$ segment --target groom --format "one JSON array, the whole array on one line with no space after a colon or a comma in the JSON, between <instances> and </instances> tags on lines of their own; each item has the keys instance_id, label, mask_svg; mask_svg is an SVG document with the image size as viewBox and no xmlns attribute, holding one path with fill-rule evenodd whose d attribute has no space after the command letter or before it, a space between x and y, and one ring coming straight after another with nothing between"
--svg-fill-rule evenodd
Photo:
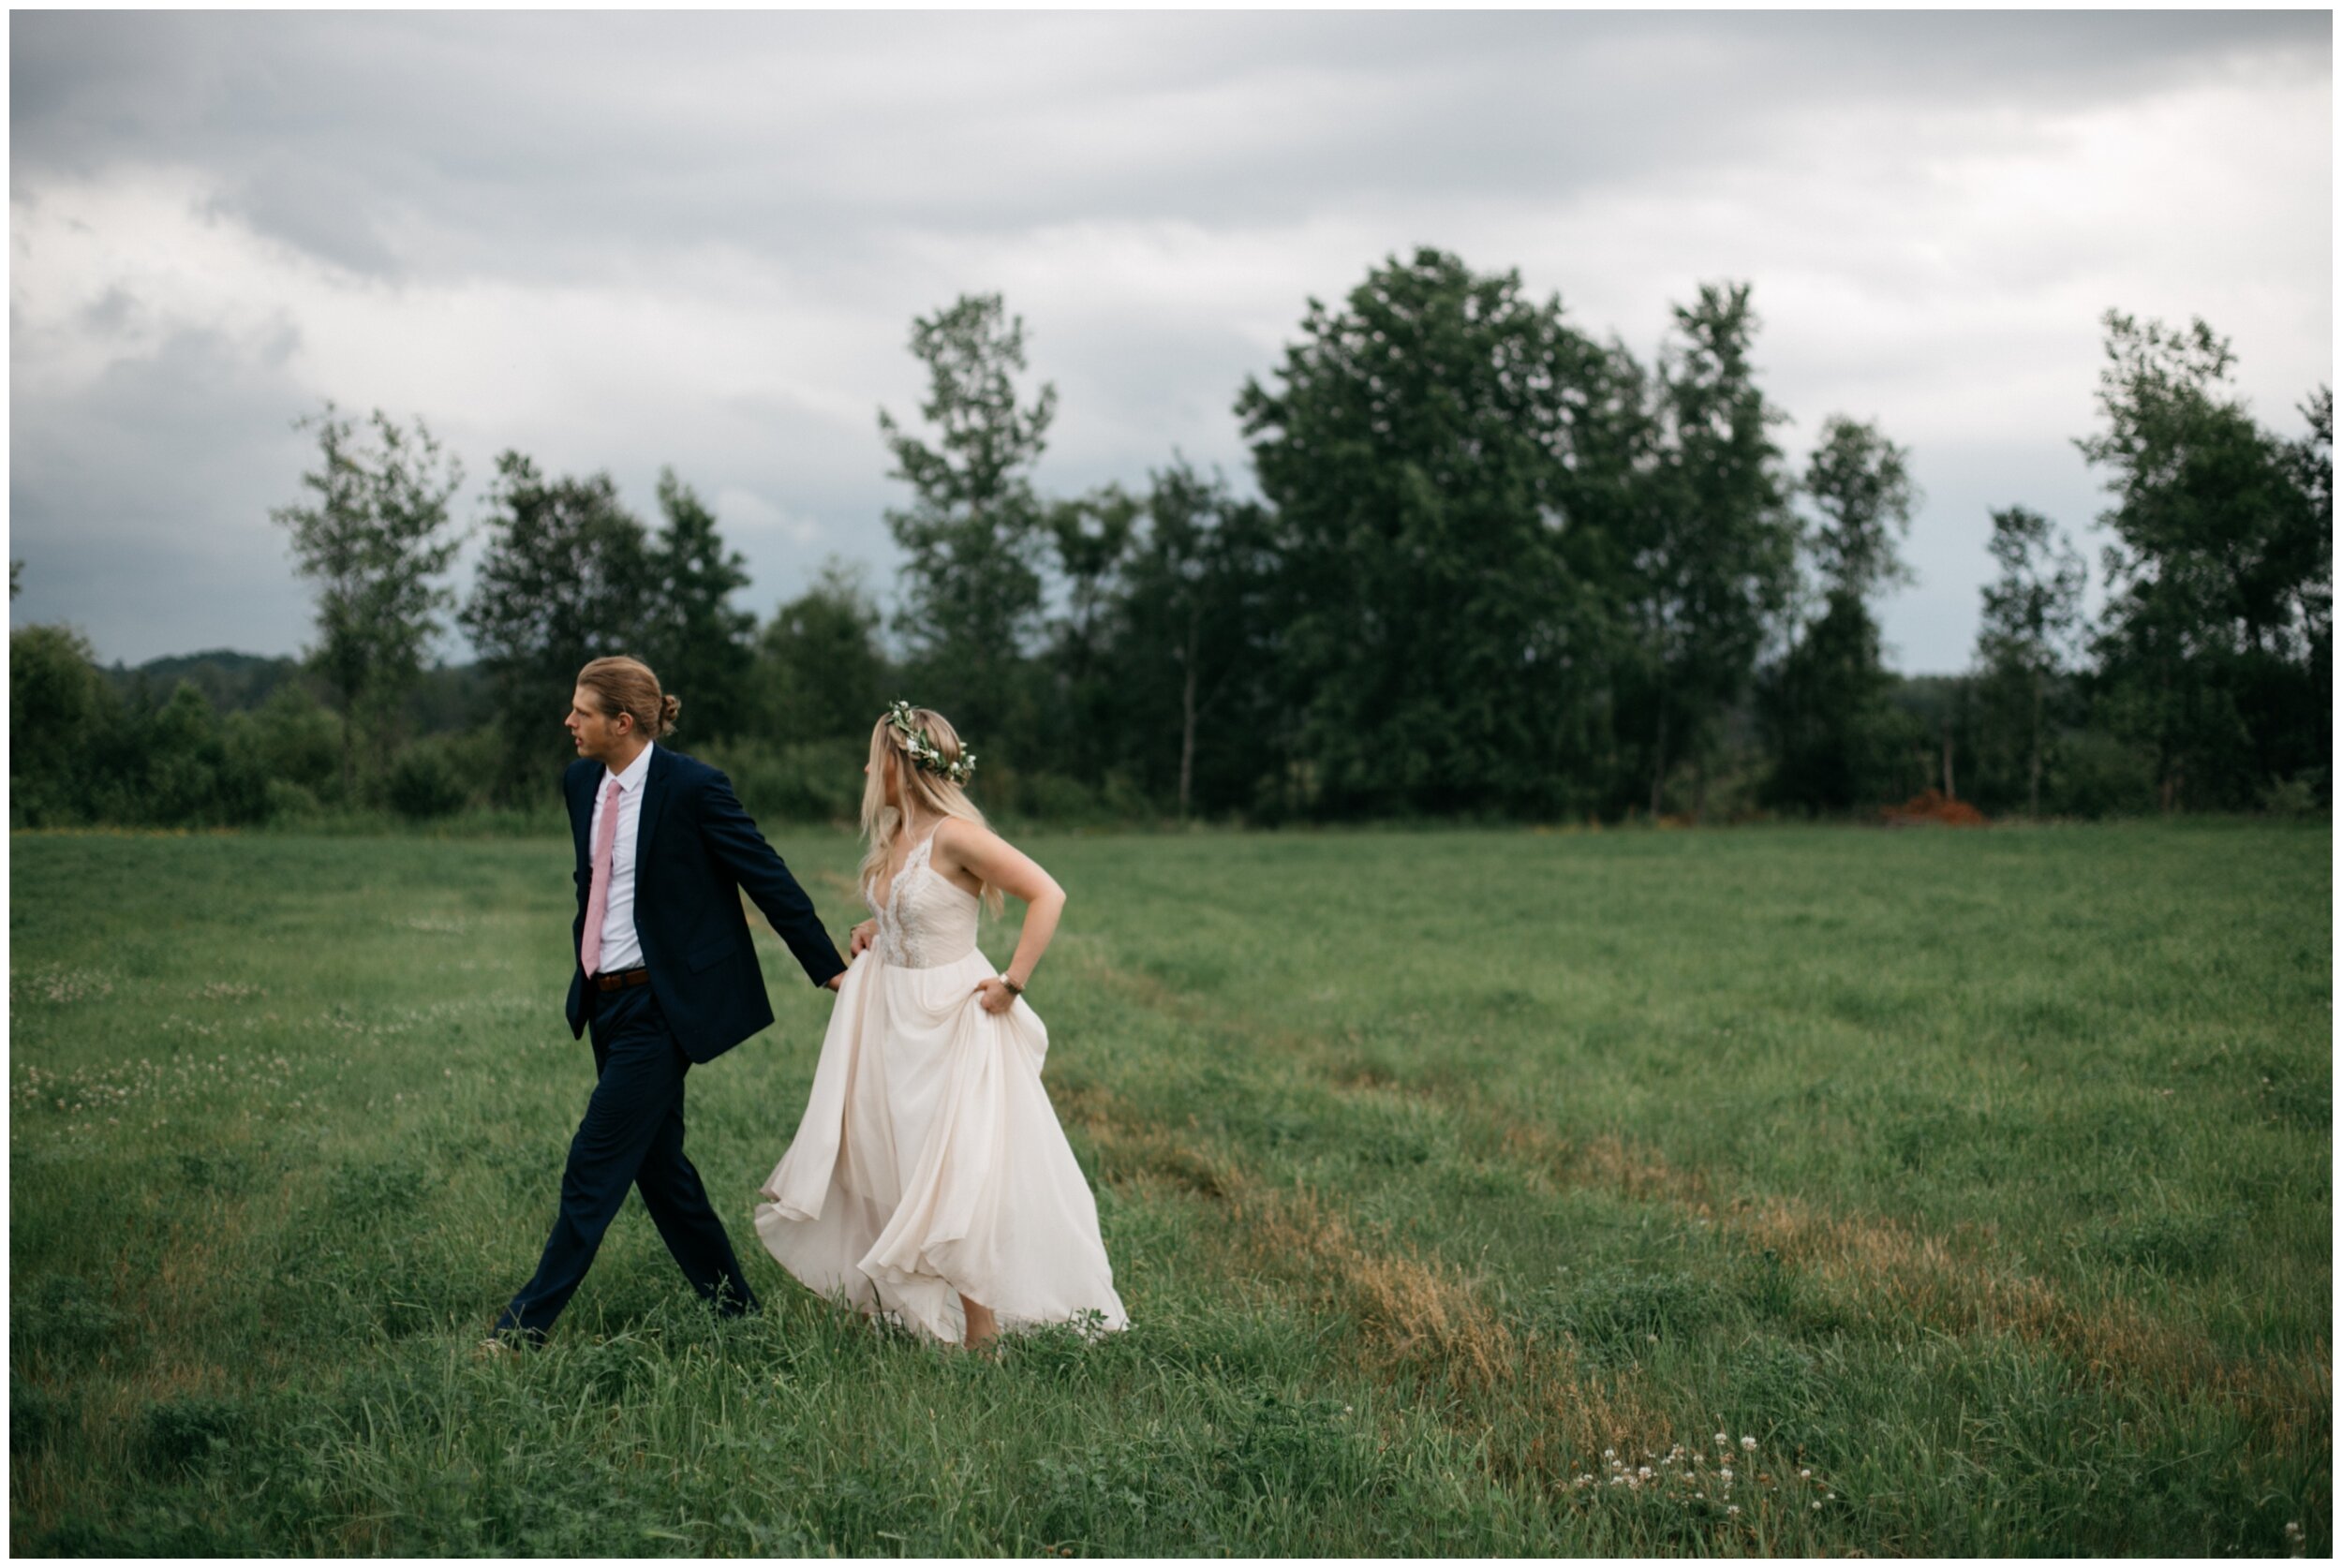
<instances>
[{"instance_id":1,"label":"groom","mask_svg":"<svg viewBox=\"0 0 2342 1568\"><path fill-rule=\"evenodd\" d=\"M562 779L576 848L577 916L567 1014L574 1037L590 1028L598 1080L567 1157L558 1214L536 1273L501 1313L482 1354L540 1341L585 1276L630 1185L637 1187L657 1228L694 1289L724 1316L743 1315L757 1304L683 1144L685 1074L775 1021L738 895L751 898L815 984L834 990L846 968L796 881L745 812L722 772L653 742L672 731L680 704L637 659L598 658L580 671L567 724L579 755Z\"/></svg>"}]
</instances>

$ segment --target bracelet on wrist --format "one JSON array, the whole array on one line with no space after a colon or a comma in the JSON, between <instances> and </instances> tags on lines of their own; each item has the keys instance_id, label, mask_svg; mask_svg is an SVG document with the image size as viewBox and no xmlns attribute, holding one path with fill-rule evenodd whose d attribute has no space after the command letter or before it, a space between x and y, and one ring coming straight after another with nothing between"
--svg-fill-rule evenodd
<instances>
[{"instance_id":1,"label":"bracelet on wrist","mask_svg":"<svg viewBox=\"0 0 2342 1568\"><path fill-rule=\"evenodd\" d=\"M1025 987L1002 975L1001 979L1001 984L1015 996L1021 997Z\"/></svg>"}]
</instances>

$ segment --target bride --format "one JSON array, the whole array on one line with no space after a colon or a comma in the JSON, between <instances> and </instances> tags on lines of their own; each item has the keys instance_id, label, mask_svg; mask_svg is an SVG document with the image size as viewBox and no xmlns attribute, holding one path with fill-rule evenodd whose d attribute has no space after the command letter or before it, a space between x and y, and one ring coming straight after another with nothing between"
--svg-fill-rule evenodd
<instances>
[{"instance_id":1,"label":"bride","mask_svg":"<svg viewBox=\"0 0 2342 1568\"><path fill-rule=\"evenodd\" d=\"M804 1284L948 1342L979 1349L1002 1330L1074 1320L1096 1311L1109 1330L1127 1325L1099 1231L1094 1202L1040 1081L1047 1031L1021 995L1055 930L1066 895L1043 868L990 831L962 789L976 762L941 715L897 702L873 728L861 819L868 848L861 867L862 893L876 918L856 928L798 1133L760 1193L753 1222L767 1250ZM1003 890L1029 906L1007 972L997 975L975 944L980 903L999 911Z\"/></svg>"}]
</instances>

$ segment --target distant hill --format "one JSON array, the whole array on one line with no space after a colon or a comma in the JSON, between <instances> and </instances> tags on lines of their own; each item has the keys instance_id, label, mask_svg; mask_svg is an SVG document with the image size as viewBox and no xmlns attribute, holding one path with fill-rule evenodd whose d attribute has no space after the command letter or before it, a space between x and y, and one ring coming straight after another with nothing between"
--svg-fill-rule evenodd
<instances>
[{"instance_id":1,"label":"distant hill","mask_svg":"<svg viewBox=\"0 0 2342 1568\"><path fill-rule=\"evenodd\" d=\"M158 658L133 668L115 663L104 672L126 697L143 695L151 706L165 703L182 680L192 683L218 713L258 708L282 685L300 678L302 662L296 658L259 656L223 648L189 654Z\"/></svg>"},{"instance_id":2,"label":"distant hill","mask_svg":"<svg viewBox=\"0 0 2342 1568\"><path fill-rule=\"evenodd\" d=\"M102 671L126 699L142 697L151 708L166 703L182 680L191 683L219 714L259 708L287 684L305 683L318 702L327 703L330 697L321 684L305 675L301 659L289 656L259 656L225 648L160 658L129 668L118 662ZM475 664L427 670L409 700L411 716L422 734L467 728L485 719L483 681Z\"/></svg>"}]
</instances>

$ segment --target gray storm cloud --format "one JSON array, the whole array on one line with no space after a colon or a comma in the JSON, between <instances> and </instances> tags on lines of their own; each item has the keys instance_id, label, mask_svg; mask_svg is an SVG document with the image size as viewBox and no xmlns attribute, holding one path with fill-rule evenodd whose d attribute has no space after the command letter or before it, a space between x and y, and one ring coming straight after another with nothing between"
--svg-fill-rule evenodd
<instances>
[{"instance_id":1,"label":"gray storm cloud","mask_svg":"<svg viewBox=\"0 0 2342 1568\"><path fill-rule=\"evenodd\" d=\"M892 573L877 407L912 413L921 386L903 346L910 318L966 290L1000 288L1027 321L1033 367L1064 399L1044 486L1140 481L1174 451L1246 474L1230 401L1246 375L1267 376L1310 296L1337 298L1386 254L1432 243L1560 296L1582 327L1651 351L1671 302L1712 277L1748 277L1768 324L1761 352L1794 461L1827 413L1873 417L1911 448L1927 499L1910 547L1922 582L1884 607L1901 669L1955 669L1967 657L1990 507L2023 500L2079 527L2100 503L2068 438L2088 429L2099 311L2205 317L2238 342L2246 388L2270 423L2331 372L2331 22L2323 13L1951 14L559 15L21 13L11 18L11 553L28 562L15 621L70 620L112 658L223 645L288 652L306 640L306 604L266 510L291 497L305 453L289 422L325 399L427 416L480 479L506 445L559 470L608 467L642 510L664 463L724 507L763 614L833 552Z\"/></svg>"}]
</instances>

